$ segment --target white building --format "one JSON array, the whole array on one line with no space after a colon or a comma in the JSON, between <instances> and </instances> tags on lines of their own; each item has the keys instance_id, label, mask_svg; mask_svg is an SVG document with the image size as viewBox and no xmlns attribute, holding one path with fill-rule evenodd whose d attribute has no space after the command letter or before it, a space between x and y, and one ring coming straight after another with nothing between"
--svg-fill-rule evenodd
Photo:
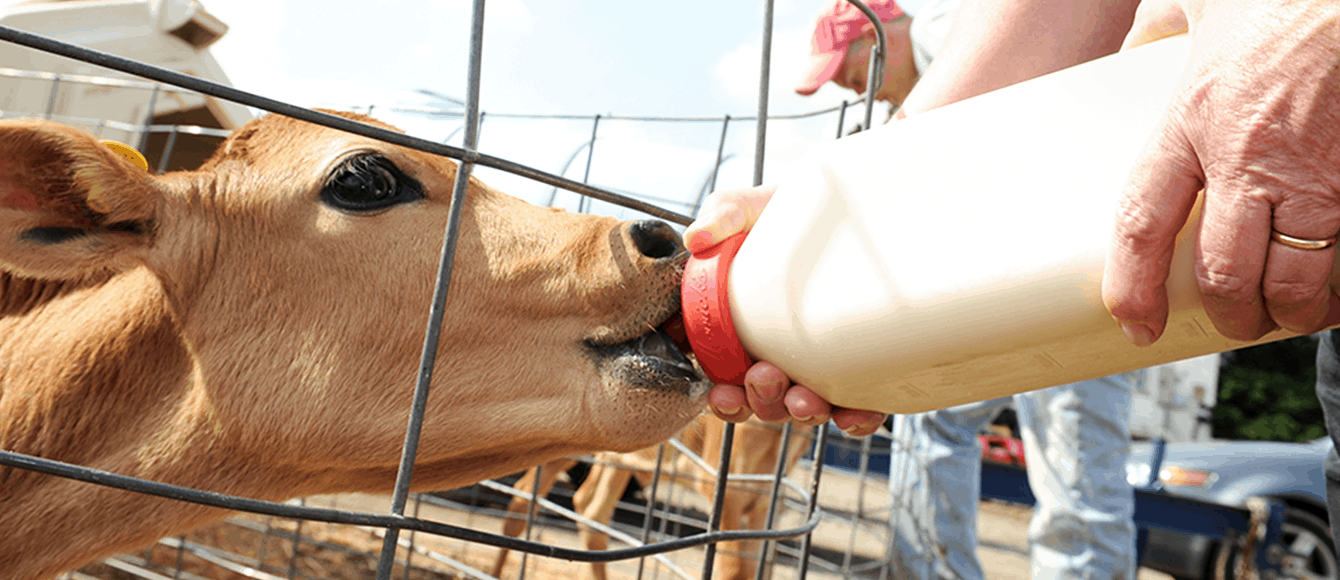
<instances>
[{"instance_id":1,"label":"white building","mask_svg":"<svg viewBox=\"0 0 1340 580\"><path fill-rule=\"evenodd\" d=\"M149 158L151 168L179 169L195 167L212 153L224 134L248 121L252 115L245 107L163 85L101 67L0 41L0 115L7 117L44 117L84 128L103 138L120 141L139 148ZM138 0L26 1L0 0L0 24L226 84L228 79L208 48L228 31L228 27L193 0ZM171 155L165 164L161 158L170 143Z\"/></svg>"},{"instance_id":2,"label":"white building","mask_svg":"<svg viewBox=\"0 0 1340 580\"><path fill-rule=\"evenodd\" d=\"M1132 434L1137 437L1148 438L1161 437L1171 442L1203 440L1212 439L1211 412L1217 401L1217 390L1221 355L1214 354L1158 366L1150 369L1143 384L1137 385L1133 394L1131 426Z\"/></svg>"}]
</instances>

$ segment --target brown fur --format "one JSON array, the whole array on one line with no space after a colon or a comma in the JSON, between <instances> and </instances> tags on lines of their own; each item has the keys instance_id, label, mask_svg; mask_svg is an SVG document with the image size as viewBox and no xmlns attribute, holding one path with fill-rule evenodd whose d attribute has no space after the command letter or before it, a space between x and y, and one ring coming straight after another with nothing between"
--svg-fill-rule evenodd
<instances>
[{"instance_id":1,"label":"brown fur","mask_svg":"<svg viewBox=\"0 0 1340 580\"><path fill-rule=\"evenodd\" d=\"M650 489L658 449L653 447L626 454L603 453L598 455L587 477L573 495L574 511L591 520L607 523L611 521L617 504L632 477L636 477L644 489ZM737 425L733 441L729 474L773 474L781 450L782 428L752 419ZM723 530L762 529L766 522L771 484L758 482L730 482L723 501L721 524ZM717 580L750 580L754 579L760 541L720 541L712 575ZM720 460L724 422L704 413L678 435L683 445L709 465L716 466ZM716 479L672 448L667 448L662 478L667 482L689 485L705 498L711 499L715 493ZM517 483L518 490L529 491L535 484L536 470L540 470L539 497L546 495L561 474L576 464L575 460L563 458L527 471ZM504 521L503 533L516 538L523 532L526 521L519 516L528 512L530 502L518 496L509 503L508 510L514 516ZM790 439L784 467L788 472L808 448L809 430L797 427ZM603 550L608 548L607 536L581 525L579 532L586 550ZM501 578L510 552L500 550L491 573ZM590 569L592 579L606 580L606 569L604 563L592 563Z\"/></svg>"},{"instance_id":2,"label":"brown fur","mask_svg":"<svg viewBox=\"0 0 1340 580\"><path fill-rule=\"evenodd\" d=\"M456 167L450 160L272 115L247 125L198 171L152 177L77 130L41 121L0 121L0 449L186 486L271 500L325 492L390 490L399 458ZM642 448L675 433L701 411L704 382L637 370L646 360L611 357L590 346L615 344L642 336L674 313L682 258L642 256L623 222L530 206L472 179L463 215L453 281L414 480L415 489L451 488L569 454ZM224 515L219 511L0 466L0 569L12 580L44 579L99 556L126 550ZM425 199L364 216L341 212L323 204L319 194L330 170L356 151L378 151L423 185ZM31 236L42 228L65 228L80 234L57 243Z\"/></svg>"}]
</instances>

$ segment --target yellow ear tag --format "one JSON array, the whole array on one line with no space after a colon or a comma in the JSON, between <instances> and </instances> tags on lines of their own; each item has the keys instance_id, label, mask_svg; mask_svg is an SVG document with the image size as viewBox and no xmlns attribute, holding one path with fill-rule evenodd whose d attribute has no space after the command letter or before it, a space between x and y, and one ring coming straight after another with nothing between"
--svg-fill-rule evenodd
<instances>
[{"instance_id":1,"label":"yellow ear tag","mask_svg":"<svg viewBox=\"0 0 1340 580\"><path fill-rule=\"evenodd\" d=\"M114 152L130 161L142 169L148 171L148 164L147 160L140 152L133 148L122 143L110 140L105 140L101 142Z\"/></svg>"}]
</instances>

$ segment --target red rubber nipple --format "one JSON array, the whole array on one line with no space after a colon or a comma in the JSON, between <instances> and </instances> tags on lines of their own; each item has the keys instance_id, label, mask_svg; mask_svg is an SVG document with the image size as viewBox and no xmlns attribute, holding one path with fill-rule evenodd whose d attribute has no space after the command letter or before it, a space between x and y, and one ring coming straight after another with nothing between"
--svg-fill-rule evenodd
<instances>
[{"instance_id":1,"label":"red rubber nipple","mask_svg":"<svg viewBox=\"0 0 1340 580\"><path fill-rule=\"evenodd\" d=\"M743 385L745 373L754 362L746 352L740 341L731 316L727 292L727 277L731 263L747 234L741 233L730 237L708 251L692 256L685 265L681 290L683 319L689 342L698 361L710 380L720 384Z\"/></svg>"}]
</instances>

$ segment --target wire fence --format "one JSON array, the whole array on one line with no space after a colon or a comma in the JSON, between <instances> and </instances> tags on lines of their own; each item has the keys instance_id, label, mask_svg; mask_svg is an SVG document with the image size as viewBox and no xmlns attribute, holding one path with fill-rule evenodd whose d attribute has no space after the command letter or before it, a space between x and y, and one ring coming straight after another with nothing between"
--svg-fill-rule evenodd
<instances>
[{"instance_id":1,"label":"wire fence","mask_svg":"<svg viewBox=\"0 0 1340 580\"><path fill-rule=\"evenodd\" d=\"M116 556L63 576L67 580L260 579L354 578L401 579L549 577L591 573L601 564L612 574L633 578L761 580L777 576L881 580L904 573L896 569L894 528L901 525L928 540L935 525L924 516L925 490L889 489L889 474L902 485L929 469L906 424L892 436L850 441L816 428L813 434L765 433L725 426L714 444L688 434L641 454L599 455L546 466L515 478L424 494L408 493L454 259L457 212L443 235L442 257L398 477L389 497L323 496L276 503L162 484L0 450L2 465L240 512L226 520L178 537L164 538L141 552ZM461 161L451 208L460 209L466 181L476 169L509 182L500 189L525 181L535 203L624 217L635 211L684 226L723 180L724 169L752 153L730 146L731 131L754 129L752 183L761 183L769 123L812 123L826 126L826 135L844 136L850 102L798 115L769 115L767 103L772 3L766 2L758 113L752 116L686 117L504 113L482 111L478 96L484 1L474 1L467 97L446 108L372 104L346 108L381 116L427 119L450 127L431 138L394 132L245 92L186 75L0 26L0 39L69 57L147 80L0 68L0 117L40 117L84 128L95 136L137 145L158 173L199 165L231 131L154 114L161 102L191 102L209 96ZM661 189L644 183L606 184L596 177L613 144L603 139L618 124L692 124L701 128L692 181ZM581 136L550 170L481 151L485 123L491 128L511 123L570 123ZM860 128L870 128L881 64L872 63ZM731 459L774 448L772 464L739 471ZM621 547L607 551L595 535L611 538ZM737 509L766 497L766 507ZM830 461L847 469L824 472ZM564 567L560 559L580 563L581 568ZM502 535L516 521L525 525ZM765 516L745 522L744 514ZM1237 528L1255 528L1254 519Z\"/></svg>"},{"instance_id":2,"label":"wire fence","mask_svg":"<svg viewBox=\"0 0 1340 580\"><path fill-rule=\"evenodd\" d=\"M383 527L336 525L304 519L241 514L184 535L164 539L141 551L112 557L62 576L71 580L254 579L359 579L373 577L386 533ZM824 514L811 555L803 564L811 577L880 580L889 577L888 538L888 497L881 474L870 468L863 472L843 470L828 473L830 489L821 500ZM610 522L592 520L572 511L573 484L562 484L525 517L532 539L557 545L579 546L579 527L589 527L627 545L653 544L702 533L708 524L705 500L687 485L663 485L656 492L643 487L639 496L624 496ZM452 541L426 534L408 533L397 540L397 559L390 577L433 579L547 578L587 574L587 565L521 554L497 569L498 549L482 544ZM505 507L510 497L533 498L516 477L455 490L411 495L407 512L413 517L449 522L474 529L497 529L510 514ZM695 580L704 562L703 549L674 551L608 565L610 577ZM798 577L803 559L802 544L791 539L778 541L764 559L761 547L747 553L724 552L722 557L749 561L770 578ZM811 458L798 462L777 505L781 525L801 520L808 506L798 484L815 466ZM388 497L325 496L289 501L294 508L382 510L389 507ZM887 439L877 439L872 450L870 441L838 440L829 449L851 459L864 455L887 462ZM736 478L734 485L771 485L771 475ZM601 458L591 465L608 464L611 458Z\"/></svg>"},{"instance_id":3,"label":"wire fence","mask_svg":"<svg viewBox=\"0 0 1340 580\"><path fill-rule=\"evenodd\" d=\"M712 577L717 542L765 541L753 565L757 579L770 575L777 565L791 566L802 580L810 570L849 577L887 568L883 552L858 563L853 554L857 536L885 527L889 516L868 514L864 480L857 478L856 504L835 506L849 521L851 545L822 547L830 557L811 558L811 532L821 524L818 491L829 431L819 428L805 444L810 458L803 463L786 450L792 436L778 434L782 449L771 473L720 477L731 466L735 429L727 425L715 454L680 446L678 452L702 465L715 488L690 501L673 495L679 485L659 497L655 487L664 474L659 460L652 469L639 539L592 518L573 518L621 539L626 548L590 551L478 531L470 519L493 508L462 504L446 493L413 495L408 493L441 324L442 309L450 288L458 212L447 226L428 330L397 482L388 500L374 509L349 498L307 498L284 503L266 502L168 485L0 450L0 464L240 512L222 524L164 540L141 553L116 556L84 570L66 573L66 578L218 578L318 578L369 577L379 578L493 577L459 553L460 546L485 546L580 562L609 562L638 559L637 575L692 577L695 566L704 579ZM460 120L461 126L439 142L390 131L245 92L186 75L1 26L0 39L76 59L149 80L0 69L0 81L18 84L0 108L0 117L40 117L85 128L96 136L136 144L150 155L157 173L188 165L230 132L216 127L153 122L156 102L177 95L209 96L459 160L452 209L461 208L466 182L476 165L506 172L550 187L547 204L558 204L561 191L580 195L577 211L604 211L597 201L685 225L717 184L721 167L736 154L726 152L729 129L748 123L755 127L754 184L760 183L768 122L828 119L840 137L849 103L801 115L770 118L767 109L768 62L771 39L771 2L767 2L759 111L754 117L692 118L491 114L493 119L590 122L590 136L555 174L479 151L479 136L484 117L477 97L485 2L475 0L468 91L461 110L368 106L367 111ZM640 195L587 184L598 147L602 123L720 123L715 158L696 189L673 195ZM719 530L728 486L762 484L770 487L766 522L754 529ZM75 86L96 87L99 91L142 94L143 108L125 118L83 114L65 89ZM544 505L543 498L498 482L486 482L480 488ZM785 476L798 462L808 466L809 485L800 485ZM583 152L586 163L581 181L564 176ZM32 91L46 91L41 106L13 105L32 101ZM670 555L699 553L686 565ZM542 510L532 508L526 521L533 525ZM465 540L445 548L440 539ZM467 514L462 525L448 523L461 514ZM718 456L713 469L702 455ZM317 552L338 554L334 563ZM459 136L461 146L446 144ZM593 467L608 459L590 459Z\"/></svg>"}]
</instances>

